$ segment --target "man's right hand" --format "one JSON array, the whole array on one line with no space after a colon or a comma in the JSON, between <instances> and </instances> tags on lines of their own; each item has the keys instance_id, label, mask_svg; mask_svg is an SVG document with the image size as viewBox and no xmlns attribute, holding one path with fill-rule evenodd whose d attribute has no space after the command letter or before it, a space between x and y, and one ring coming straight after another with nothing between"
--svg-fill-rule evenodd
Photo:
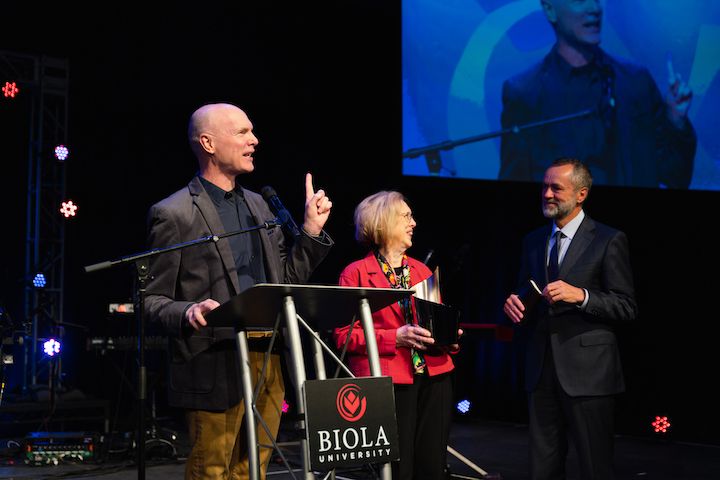
<instances>
[{"instance_id":1,"label":"man's right hand","mask_svg":"<svg viewBox=\"0 0 720 480\"><path fill-rule=\"evenodd\" d=\"M524 316L522 312L526 309L516 294L511 294L506 300L503 309L506 315L515 323L520 323Z\"/></svg>"},{"instance_id":2,"label":"man's right hand","mask_svg":"<svg viewBox=\"0 0 720 480\"><path fill-rule=\"evenodd\" d=\"M194 304L187 309L185 313L186 321L196 330L200 330L201 327L207 326L207 322L204 317L204 314L218 307L220 304L216 301L212 299L205 299L207 300Z\"/></svg>"}]
</instances>

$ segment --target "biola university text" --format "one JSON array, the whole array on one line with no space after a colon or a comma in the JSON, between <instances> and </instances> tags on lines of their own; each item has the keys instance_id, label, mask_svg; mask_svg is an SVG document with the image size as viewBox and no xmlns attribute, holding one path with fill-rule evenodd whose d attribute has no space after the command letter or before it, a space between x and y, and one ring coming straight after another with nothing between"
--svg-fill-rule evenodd
<instances>
[{"instance_id":1,"label":"biola university text","mask_svg":"<svg viewBox=\"0 0 720 480\"><path fill-rule=\"evenodd\" d=\"M368 436L367 427L361 427L360 429L348 428L343 430L335 429L331 431L325 430L318 431L319 441L320 445L318 459L322 464L326 461L335 461L349 459L354 459L373 458L390 454L390 448L385 448L391 445L387 438L384 428L380 426L375 436Z\"/></svg>"}]
</instances>

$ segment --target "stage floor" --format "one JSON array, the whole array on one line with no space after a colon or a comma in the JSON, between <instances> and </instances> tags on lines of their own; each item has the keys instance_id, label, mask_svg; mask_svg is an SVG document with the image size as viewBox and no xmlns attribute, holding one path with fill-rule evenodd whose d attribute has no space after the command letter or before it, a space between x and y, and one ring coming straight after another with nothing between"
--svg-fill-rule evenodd
<instances>
[{"instance_id":1,"label":"stage floor","mask_svg":"<svg viewBox=\"0 0 720 480\"><path fill-rule=\"evenodd\" d=\"M645 438L634 438L618 436L616 442L616 479L679 480L720 480L720 446L681 443ZM451 434L450 447L495 479L517 480L528 478L527 443L527 426L477 420L454 424ZM138 478L138 471L131 459L113 460L98 464L62 464L55 466L26 466L18 453L13 457L3 456L0 468L0 479L23 479L76 478L114 480L128 480ZM188 453L181 433L174 445L179 459L175 460L161 458L163 453L168 453L171 449L159 450L156 445L147 447L146 479L182 478L184 465L183 456ZM482 478L481 474L450 453L448 461L453 479ZM292 478L276 454L267 478L281 480ZM367 466L356 470L338 471L336 477L356 479L375 478L374 474ZM298 466L297 447L291 442L283 450L291 464ZM568 467L568 478L581 480L575 471L573 449ZM6 439L2 446L3 451L8 452ZM295 474L298 479L302 478L298 470Z\"/></svg>"}]
</instances>

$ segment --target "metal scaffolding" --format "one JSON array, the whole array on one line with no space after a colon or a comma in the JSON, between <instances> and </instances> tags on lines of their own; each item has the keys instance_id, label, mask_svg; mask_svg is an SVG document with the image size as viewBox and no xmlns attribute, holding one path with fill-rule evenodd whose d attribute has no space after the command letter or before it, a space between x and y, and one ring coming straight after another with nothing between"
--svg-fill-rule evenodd
<instances>
[{"instance_id":1,"label":"metal scaffolding","mask_svg":"<svg viewBox=\"0 0 720 480\"><path fill-rule=\"evenodd\" d=\"M60 144L66 145L68 136L68 95L69 71L67 59L0 51L0 74L17 82L20 95L28 97L30 108L28 125L29 137L27 154L28 160L24 284L24 315L25 333L22 388L26 391L37 385L42 372L38 366L39 356L43 353L38 343L47 335L62 336L64 289L64 219L59 211L66 194L66 175L64 162L57 159L54 154L55 147ZM60 370L59 359L57 364L50 366L47 377L49 382L60 381ZM39 271L43 274L47 282L44 288L36 288L31 281Z\"/></svg>"}]
</instances>

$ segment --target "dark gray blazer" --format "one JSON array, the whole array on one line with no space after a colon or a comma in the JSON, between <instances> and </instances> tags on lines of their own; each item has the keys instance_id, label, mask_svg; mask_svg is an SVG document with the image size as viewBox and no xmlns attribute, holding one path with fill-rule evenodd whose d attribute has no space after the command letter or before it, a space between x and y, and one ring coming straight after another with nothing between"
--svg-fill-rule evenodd
<instances>
[{"instance_id":1,"label":"dark gray blazer","mask_svg":"<svg viewBox=\"0 0 720 480\"><path fill-rule=\"evenodd\" d=\"M587 289L589 293L589 301L584 311L577 306L561 302L549 306L542 300L522 323L530 329L526 363L526 389L532 392L539 379L549 339L559 382L570 396L605 395L622 392L625 386L614 326L635 319L637 314L627 237L623 232L594 221L586 215L570 245L562 262L559 274L560 279L574 286ZM552 228L548 225L530 233L523 241L523 253L519 280L524 283L531 277L543 288L547 283L545 260L548 240Z\"/></svg>"},{"instance_id":2,"label":"dark gray blazer","mask_svg":"<svg viewBox=\"0 0 720 480\"><path fill-rule=\"evenodd\" d=\"M234 329L205 327L198 332L190 327L184 317L185 309L193 303L211 298L222 304L238 293L239 288L234 258L227 238L215 241L153 257L150 268L151 279L147 284L146 313L149 321L160 322L170 337L169 404L191 409L224 410L238 403L241 399ZM187 186L151 207L148 215L150 248L158 248L192 240L208 235L226 233L215 207L197 176ZM303 233L291 246L287 243L281 228L259 230L264 255L266 279L270 283L306 283L314 269L327 254L333 242L325 233L317 240ZM244 195L251 213L258 224L275 218L265 201L259 194L243 189Z\"/></svg>"}]
</instances>

